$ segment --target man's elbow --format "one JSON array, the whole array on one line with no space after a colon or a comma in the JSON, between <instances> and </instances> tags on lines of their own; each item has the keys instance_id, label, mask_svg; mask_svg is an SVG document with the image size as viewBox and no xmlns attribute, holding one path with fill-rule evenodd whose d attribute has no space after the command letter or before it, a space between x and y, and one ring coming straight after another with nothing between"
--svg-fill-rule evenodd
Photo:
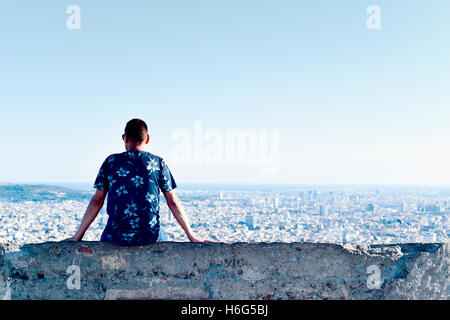
<instances>
[{"instance_id":1,"label":"man's elbow","mask_svg":"<svg viewBox=\"0 0 450 320\"><path fill-rule=\"evenodd\" d=\"M167 205L170 207L175 207L179 206L179 199L175 196L170 197L166 198Z\"/></svg>"},{"instance_id":2,"label":"man's elbow","mask_svg":"<svg viewBox=\"0 0 450 320\"><path fill-rule=\"evenodd\" d=\"M91 199L90 204L92 206L99 207L100 209L103 205L106 197L106 192L101 190L97 190L97 192L95 193Z\"/></svg>"},{"instance_id":3,"label":"man's elbow","mask_svg":"<svg viewBox=\"0 0 450 320\"><path fill-rule=\"evenodd\" d=\"M96 207L100 207L101 208L103 206L104 202L104 198L94 196L91 200L91 205Z\"/></svg>"}]
</instances>

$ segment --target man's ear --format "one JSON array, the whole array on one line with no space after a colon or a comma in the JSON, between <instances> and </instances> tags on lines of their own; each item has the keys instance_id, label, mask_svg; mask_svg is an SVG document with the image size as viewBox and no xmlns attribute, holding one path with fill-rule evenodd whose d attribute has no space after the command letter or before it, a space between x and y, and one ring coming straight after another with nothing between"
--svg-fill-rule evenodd
<instances>
[{"instance_id":1,"label":"man's ear","mask_svg":"<svg viewBox=\"0 0 450 320\"><path fill-rule=\"evenodd\" d=\"M147 138L145 144L148 144L150 139L150 137L147 133Z\"/></svg>"}]
</instances>

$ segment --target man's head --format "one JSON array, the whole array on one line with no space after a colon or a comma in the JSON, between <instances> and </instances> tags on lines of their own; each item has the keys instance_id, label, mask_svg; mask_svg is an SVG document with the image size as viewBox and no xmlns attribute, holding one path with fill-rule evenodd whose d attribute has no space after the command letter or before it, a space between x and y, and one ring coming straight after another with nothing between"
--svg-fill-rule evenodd
<instances>
[{"instance_id":1,"label":"man's head","mask_svg":"<svg viewBox=\"0 0 450 320\"><path fill-rule=\"evenodd\" d=\"M146 124L143 120L135 118L131 120L127 123L122 137L125 143L126 150L138 149L142 148L142 147L149 142L148 128Z\"/></svg>"}]
</instances>

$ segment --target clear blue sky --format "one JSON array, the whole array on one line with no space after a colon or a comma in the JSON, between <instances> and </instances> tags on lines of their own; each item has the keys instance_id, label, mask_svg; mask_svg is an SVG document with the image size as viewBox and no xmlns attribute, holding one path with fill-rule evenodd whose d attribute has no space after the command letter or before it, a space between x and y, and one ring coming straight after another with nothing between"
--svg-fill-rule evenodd
<instances>
[{"instance_id":1,"label":"clear blue sky","mask_svg":"<svg viewBox=\"0 0 450 320\"><path fill-rule=\"evenodd\" d=\"M236 182L398 184L450 184L450 2L446 0L424 1L388 0L354 1L181 0L169 1L1 0L0 5L0 130L2 141L0 164L0 182L92 182L104 158L109 154L122 151L121 135L126 121L134 117L141 117L149 123L151 140L148 150L165 158L178 182ZM200 120L205 128L272 128L280 131L279 172L274 175L261 175L258 169L250 166L212 165L171 165L171 133L178 128L191 129L195 120ZM368 30L366 8L373 3L381 8L381 30ZM67 7L73 4L81 8L81 30L66 29Z\"/></svg>"}]
</instances>

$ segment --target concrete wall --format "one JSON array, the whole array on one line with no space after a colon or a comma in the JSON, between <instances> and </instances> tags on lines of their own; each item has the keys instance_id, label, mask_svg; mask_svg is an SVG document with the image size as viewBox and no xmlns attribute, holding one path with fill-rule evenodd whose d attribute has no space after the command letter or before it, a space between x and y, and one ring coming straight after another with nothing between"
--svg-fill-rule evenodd
<instances>
[{"instance_id":1,"label":"concrete wall","mask_svg":"<svg viewBox=\"0 0 450 320\"><path fill-rule=\"evenodd\" d=\"M272 243L198 244L171 242L159 243L141 247L120 247L98 242L75 242L52 243L26 245L19 247L0 245L0 298L7 299L450 299L449 278L449 244L414 244L359 246L342 246L330 244L292 243Z\"/></svg>"}]
</instances>

